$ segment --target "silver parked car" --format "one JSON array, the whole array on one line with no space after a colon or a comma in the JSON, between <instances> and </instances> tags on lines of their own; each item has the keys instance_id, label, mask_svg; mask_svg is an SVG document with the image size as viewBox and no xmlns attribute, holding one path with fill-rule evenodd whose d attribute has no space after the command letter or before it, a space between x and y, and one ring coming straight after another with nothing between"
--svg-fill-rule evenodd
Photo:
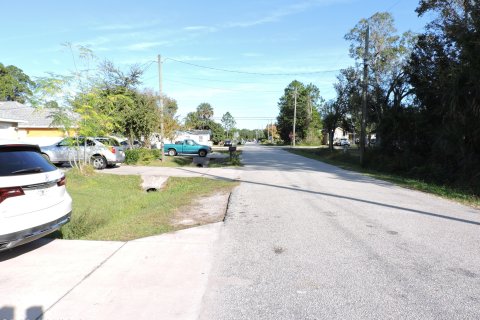
<instances>
[{"instance_id":1,"label":"silver parked car","mask_svg":"<svg viewBox=\"0 0 480 320\"><path fill-rule=\"evenodd\" d=\"M119 163L123 163L125 159L125 154L123 148L116 139L107 137L99 137L95 138L89 137L70 137L62 140L56 144L49 146L41 147L41 151L45 158L55 164L70 163L76 161L83 161L85 158L91 162L95 169L103 169L108 166L114 166Z\"/></svg>"}]
</instances>

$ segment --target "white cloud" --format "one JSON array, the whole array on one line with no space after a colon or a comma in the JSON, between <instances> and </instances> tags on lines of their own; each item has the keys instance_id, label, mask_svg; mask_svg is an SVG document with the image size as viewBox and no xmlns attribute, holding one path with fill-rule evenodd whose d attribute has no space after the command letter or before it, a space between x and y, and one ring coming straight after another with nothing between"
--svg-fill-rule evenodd
<instances>
[{"instance_id":1,"label":"white cloud","mask_svg":"<svg viewBox=\"0 0 480 320\"><path fill-rule=\"evenodd\" d=\"M111 25L104 25L95 27L92 29L99 31L111 31L130 30L134 29L136 28L132 25L128 24L113 24Z\"/></svg>"},{"instance_id":2,"label":"white cloud","mask_svg":"<svg viewBox=\"0 0 480 320\"><path fill-rule=\"evenodd\" d=\"M57 66L62 64L60 60L54 58L52 59L51 60L52 64L57 65Z\"/></svg>"},{"instance_id":3,"label":"white cloud","mask_svg":"<svg viewBox=\"0 0 480 320\"><path fill-rule=\"evenodd\" d=\"M133 23L123 23L113 24L99 25L95 26L91 29L101 31L119 31L132 30L148 28L155 26L159 24L159 22L155 20L151 20L151 21L143 23L131 24Z\"/></svg>"},{"instance_id":4,"label":"white cloud","mask_svg":"<svg viewBox=\"0 0 480 320\"><path fill-rule=\"evenodd\" d=\"M279 8L263 16L253 20L233 22L225 25L225 27L231 28L236 27L245 28L267 23L275 22L280 20L285 17L297 14L305 11L312 7L329 5L332 4L336 4L340 2L349 2L349 0L308 0L310 1L305 1L295 4Z\"/></svg>"},{"instance_id":5,"label":"white cloud","mask_svg":"<svg viewBox=\"0 0 480 320\"><path fill-rule=\"evenodd\" d=\"M251 52L245 52L247 53L243 53L242 56L247 57L262 57L263 55L263 54Z\"/></svg>"},{"instance_id":6,"label":"white cloud","mask_svg":"<svg viewBox=\"0 0 480 320\"><path fill-rule=\"evenodd\" d=\"M165 45L169 43L170 42L164 41L160 41L158 42L142 42L133 44L123 47L123 49L131 51L142 51L146 50L163 45Z\"/></svg>"},{"instance_id":7,"label":"white cloud","mask_svg":"<svg viewBox=\"0 0 480 320\"><path fill-rule=\"evenodd\" d=\"M106 44L112 41L111 40L109 37L100 36L89 40L72 43L73 46L79 45L82 46L88 46L95 47Z\"/></svg>"},{"instance_id":8,"label":"white cloud","mask_svg":"<svg viewBox=\"0 0 480 320\"><path fill-rule=\"evenodd\" d=\"M189 26L184 28L183 29L183 30L188 31L208 32L213 32L217 31L217 28L209 26Z\"/></svg>"},{"instance_id":9,"label":"white cloud","mask_svg":"<svg viewBox=\"0 0 480 320\"><path fill-rule=\"evenodd\" d=\"M209 57L194 56L182 55L183 56L179 56L171 57L172 59L186 62L197 61L212 61L216 59Z\"/></svg>"}]
</instances>

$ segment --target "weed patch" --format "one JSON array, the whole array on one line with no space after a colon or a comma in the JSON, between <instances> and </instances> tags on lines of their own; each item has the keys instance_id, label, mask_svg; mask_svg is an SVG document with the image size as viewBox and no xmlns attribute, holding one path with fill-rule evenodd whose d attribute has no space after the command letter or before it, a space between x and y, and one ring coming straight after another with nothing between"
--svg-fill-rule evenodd
<instances>
[{"instance_id":1,"label":"weed patch","mask_svg":"<svg viewBox=\"0 0 480 320\"><path fill-rule=\"evenodd\" d=\"M140 188L141 180L140 176L121 176L102 174L97 174L90 176L84 176L76 173L67 172L67 189L73 199L73 209L71 222L62 227L55 235L60 238L69 239L110 240L117 240L124 241L163 233L175 230L175 227L170 224L172 218L178 208L190 205L198 198L222 191L229 192L238 184L233 182L200 178L170 178L163 191L146 193Z\"/></svg>"}]
</instances>

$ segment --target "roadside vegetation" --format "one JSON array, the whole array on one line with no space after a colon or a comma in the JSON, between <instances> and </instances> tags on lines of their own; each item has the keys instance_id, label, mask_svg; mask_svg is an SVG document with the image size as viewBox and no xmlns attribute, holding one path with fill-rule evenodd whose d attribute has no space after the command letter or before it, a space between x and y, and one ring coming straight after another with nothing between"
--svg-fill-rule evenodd
<instances>
[{"instance_id":1,"label":"roadside vegetation","mask_svg":"<svg viewBox=\"0 0 480 320\"><path fill-rule=\"evenodd\" d=\"M129 165L154 166L155 167L182 167L189 166L193 167L196 166L193 162L193 156L165 156L163 163L160 159L160 151L157 149L145 149L141 148L139 149L126 150L126 156L125 163ZM224 150L216 150L215 153L219 153L229 157L221 158L210 158L208 166L209 167L241 166L241 162L240 158L242 151L240 150L233 152L232 157L229 156L229 152Z\"/></svg>"},{"instance_id":2,"label":"roadside vegetation","mask_svg":"<svg viewBox=\"0 0 480 320\"><path fill-rule=\"evenodd\" d=\"M201 178L169 178L166 186L162 191L154 192L146 192L141 189L141 176L122 176L101 174L90 171L89 176L72 169L67 174L67 189L73 199L73 212L71 222L64 226L55 236L66 239L103 240L113 240L126 241L144 237L156 235L176 230L171 224L171 220L177 209L191 205L197 198L210 195L222 191L230 191L238 184L234 182Z\"/></svg>"},{"instance_id":3,"label":"roadside vegetation","mask_svg":"<svg viewBox=\"0 0 480 320\"><path fill-rule=\"evenodd\" d=\"M231 153L231 155L229 151L217 151L217 153L226 154L228 154L228 157L219 159L211 159L209 165L209 167L229 167L233 166L236 167L243 166L242 162L241 161L242 150L238 150L236 151Z\"/></svg>"},{"instance_id":4,"label":"roadside vegetation","mask_svg":"<svg viewBox=\"0 0 480 320\"><path fill-rule=\"evenodd\" d=\"M371 164L366 167L362 167L359 160L360 156L358 149L352 148L345 152L339 149L329 150L328 147L322 147L320 148L293 148L284 149L292 153L334 165L347 170L359 172L375 178L390 182L403 187L429 193L465 204L473 207L480 208L480 197L474 194L472 190L467 190L457 187L458 188L426 181L414 176L400 173L399 172L393 173L386 168L380 169L381 167L372 163L376 158L371 156L366 162Z\"/></svg>"},{"instance_id":5,"label":"roadside vegetation","mask_svg":"<svg viewBox=\"0 0 480 320\"><path fill-rule=\"evenodd\" d=\"M478 28L480 17L478 6L471 2L421 0L416 10L419 16L429 19L424 31L420 33L397 31L393 16L388 12L378 12L367 18L360 20L344 37L350 46L349 53L355 64L340 71L333 86L336 96L327 102L321 99L313 86L294 81L285 89L285 93L279 100L279 115L276 121L281 140L292 145L293 110L296 110L297 120L296 144L308 143L308 128L317 130L322 129L322 143L328 142L332 155L321 152L324 159L339 159L333 147L334 138L345 137L351 141L365 130L365 144L374 143L375 147L366 149L362 160L363 170L373 170L429 182L428 186L418 187L425 189L432 187L438 193L462 198L469 194L480 196L480 85L480 66L478 62L479 38ZM317 126L317 110L321 119ZM456 190L462 190L460 196ZM449 186L440 188L432 186Z\"/></svg>"}]
</instances>

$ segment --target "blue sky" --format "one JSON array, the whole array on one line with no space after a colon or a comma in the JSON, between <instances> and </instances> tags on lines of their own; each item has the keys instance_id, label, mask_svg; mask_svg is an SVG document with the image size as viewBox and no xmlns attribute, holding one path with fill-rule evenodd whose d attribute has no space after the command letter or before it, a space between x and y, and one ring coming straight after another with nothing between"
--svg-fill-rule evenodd
<instances>
[{"instance_id":1,"label":"blue sky","mask_svg":"<svg viewBox=\"0 0 480 320\"><path fill-rule=\"evenodd\" d=\"M91 1L28 1L16 0L3 5L4 13L0 22L0 40L3 45L0 63L19 67L32 78L43 76L48 72L65 74L74 69L71 53L60 44L67 42L89 46L101 60L108 59L125 69L132 64L140 64L146 68L143 78L143 87L158 90L157 55L161 54L163 58L164 93L178 101L181 119L203 102L208 102L214 107L214 117L219 118L228 111L235 117L239 128L261 128L278 115L278 101L287 85L294 79L316 85L325 99L334 98L333 84L338 70L354 64L348 55L348 43L342 38L360 19L366 18L379 11L388 11L393 14L399 33L409 30L421 32L426 19L419 19L414 11L419 0L305 0L181 1ZM175 60L208 67L254 73L299 75L260 75L224 72L192 66ZM326 71L317 74L301 75L313 71Z\"/></svg>"}]
</instances>

